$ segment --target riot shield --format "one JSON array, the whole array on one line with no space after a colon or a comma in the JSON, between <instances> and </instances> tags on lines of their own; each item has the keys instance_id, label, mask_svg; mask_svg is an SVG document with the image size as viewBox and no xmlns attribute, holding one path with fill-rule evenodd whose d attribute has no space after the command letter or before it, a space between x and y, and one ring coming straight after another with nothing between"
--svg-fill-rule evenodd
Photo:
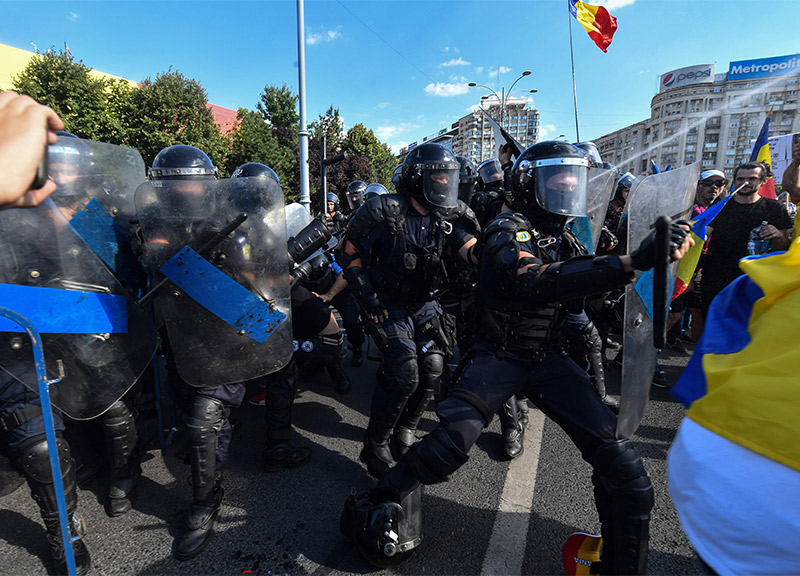
<instances>
[{"instance_id":1,"label":"riot shield","mask_svg":"<svg viewBox=\"0 0 800 576\"><path fill-rule=\"evenodd\" d=\"M135 203L145 242L143 252L149 272L160 289L155 297L156 313L166 326L178 374L189 385L200 387L240 382L277 371L289 362L292 352L288 256L282 190L273 180L254 178L236 178L220 180L166 180L143 183L136 192Z\"/></svg>"},{"instance_id":2,"label":"riot shield","mask_svg":"<svg viewBox=\"0 0 800 576\"><path fill-rule=\"evenodd\" d=\"M295 202L285 206L286 232L287 239L293 237L313 220L313 218L309 211L301 204Z\"/></svg>"},{"instance_id":3,"label":"riot shield","mask_svg":"<svg viewBox=\"0 0 800 576\"><path fill-rule=\"evenodd\" d=\"M50 380L58 377L57 363L62 362L65 377L51 386L52 403L74 419L89 419L102 414L132 386L151 360L155 349L155 333L152 323L97 255L68 222L61 211L50 199L38 207L0 211L0 235L5 243L0 255L0 300L3 306L26 317L40 333ZM0 366L5 374L20 381L32 390L39 390L29 338L17 324L0 318Z\"/></svg>"},{"instance_id":4,"label":"riot shield","mask_svg":"<svg viewBox=\"0 0 800 576\"><path fill-rule=\"evenodd\" d=\"M608 205L615 188L617 174L612 170L592 166L589 171L589 177L587 189L587 205L588 215L583 217L577 217L570 221L570 228L577 238L591 253L595 253L598 244Z\"/></svg>"},{"instance_id":5,"label":"riot shield","mask_svg":"<svg viewBox=\"0 0 800 576\"><path fill-rule=\"evenodd\" d=\"M496 121L484 111L484 115L492 129L495 145L496 146L504 145L511 146L512 159L518 158L527 148L515 139ZM492 151L493 156L496 154L497 150Z\"/></svg>"},{"instance_id":6,"label":"riot shield","mask_svg":"<svg viewBox=\"0 0 800 576\"><path fill-rule=\"evenodd\" d=\"M624 354L622 376L621 402L617 430L619 437L630 437L638 427L644 414L655 369L657 351L653 345L653 270L638 274L635 281L626 287L624 323ZM689 218L700 170L700 162L688 166L638 179L630 192L626 208L628 212L628 250L634 250L651 231L659 215L669 216L673 220ZM677 262L671 268L672 278L677 268Z\"/></svg>"},{"instance_id":7,"label":"riot shield","mask_svg":"<svg viewBox=\"0 0 800 576\"><path fill-rule=\"evenodd\" d=\"M140 294L146 286L146 276L132 249L135 216L134 197L135 190L145 180L145 166L138 152L132 149L103 143L62 136L57 143L48 148L49 175L57 184L58 188L51 198L77 232L98 256L117 276L120 281L133 292Z\"/></svg>"}]
</instances>

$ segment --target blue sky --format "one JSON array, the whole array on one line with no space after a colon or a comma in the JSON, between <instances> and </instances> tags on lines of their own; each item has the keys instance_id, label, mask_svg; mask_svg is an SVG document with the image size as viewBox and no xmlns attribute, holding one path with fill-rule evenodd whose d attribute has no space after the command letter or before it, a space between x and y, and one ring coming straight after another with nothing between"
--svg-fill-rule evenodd
<instances>
[{"instance_id":1,"label":"blue sky","mask_svg":"<svg viewBox=\"0 0 800 576\"><path fill-rule=\"evenodd\" d=\"M576 137L569 52L569 20L566 0L483 0L477 1L305 0L307 116L310 122L332 105L339 108L347 128L361 121L394 149L440 130L465 114L487 90L465 86L469 82L507 88L526 69L533 73L517 83L515 89L537 89L533 104L541 113L542 137ZM295 0L230 1L48 2L0 0L0 43L28 50L69 46L74 56L93 68L137 81L172 67L202 82L212 103L231 108L254 108L265 84L284 84L298 90ZM731 61L800 53L796 24L800 19L800 0L601 0L618 20L619 29L607 54L602 53L574 19L572 25L581 140L591 139L647 118L659 75L678 67L716 62L716 72L726 72Z\"/></svg>"}]
</instances>

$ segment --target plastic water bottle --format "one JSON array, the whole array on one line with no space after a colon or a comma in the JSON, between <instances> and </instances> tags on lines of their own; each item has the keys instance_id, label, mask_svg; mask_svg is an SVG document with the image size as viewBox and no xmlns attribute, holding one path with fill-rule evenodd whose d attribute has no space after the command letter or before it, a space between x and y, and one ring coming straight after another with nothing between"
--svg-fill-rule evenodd
<instances>
[{"instance_id":1,"label":"plastic water bottle","mask_svg":"<svg viewBox=\"0 0 800 576\"><path fill-rule=\"evenodd\" d=\"M747 246L747 251L748 255L758 255L768 253L770 248L770 240L761 239L758 234L768 223L766 221L762 221L761 225L751 230Z\"/></svg>"}]
</instances>

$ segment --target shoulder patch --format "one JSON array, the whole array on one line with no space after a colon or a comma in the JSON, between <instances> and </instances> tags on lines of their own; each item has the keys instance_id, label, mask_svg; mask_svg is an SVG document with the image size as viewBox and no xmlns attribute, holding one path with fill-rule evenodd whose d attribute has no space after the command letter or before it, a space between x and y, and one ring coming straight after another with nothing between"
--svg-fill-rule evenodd
<instances>
[{"instance_id":1,"label":"shoulder patch","mask_svg":"<svg viewBox=\"0 0 800 576\"><path fill-rule=\"evenodd\" d=\"M528 231L522 230L523 231L518 231L515 236L517 241L520 242L526 242L530 240L531 239L531 235Z\"/></svg>"}]
</instances>

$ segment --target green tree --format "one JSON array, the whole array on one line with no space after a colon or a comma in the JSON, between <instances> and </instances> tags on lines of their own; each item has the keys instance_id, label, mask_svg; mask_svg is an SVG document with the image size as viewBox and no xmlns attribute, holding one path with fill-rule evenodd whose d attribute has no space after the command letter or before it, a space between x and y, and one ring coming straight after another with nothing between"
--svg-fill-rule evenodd
<instances>
[{"instance_id":1,"label":"green tree","mask_svg":"<svg viewBox=\"0 0 800 576\"><path fill-rule=\"evenodd\" d=\"M298 98L285 84L281 87L266 85L256 109L269 124L281 150L281 158L286 161L281 164L281 182L287 199L295 199L299 197L299 141L298 137L299 127L299 116L297 112Z\"/></svg>"},{"instance_id":2,"label":"green tree","mask_svg":"<svg viewBox=\"0 0 800 576\"><path fill-rule=\"evenodd\" d=\"M341 147L344 138L343 127L343 121L340 116L339 109L330 106L324 115L320 115L317 121L312 122L309 126L309 131L314 139L321 140L322 136L326 136L326 149L338 153Z\"/></svg>"},{"instance_id":3,"label":"green tree","mask_svg":"<svg viewBox=\"0 0 800 576\"><path fill-rule=\"evenodd\" d=\"M229 143L221 133L208 106L207 93L200 83L170 69L166 72L158 74L154 81L149 77L142 81L140 89L132 91L128 100L122 111L123 120L127 128L126 144L139 150L146 164L150 165L159 151L168 146L176 144L186 144L195 146L203 150L224 174Z\"/></svg>"},{"instance_id":4,"label":"green tree","mask_svg":"<svg viewBox=\"0 0 800 576\"><path fill-rule=\"evenodd\" d=\"M238 110L236 124L229 136L231 147L227 160L227 169L230 174L239 166L247 162L260 162L270 167L276 172L282 183L291 180L291 171L296 164L296 160L291 150L280 146L270 126L258 112L241 108ZM291 194L287 194L287 202L295 199Z\"/></svg>"},{"instance_id":5,"label":"green tree","mask_svg":"<svg viewBox=\"0 0 800 576\"><path fill-rule=\"evenodd\" d=\"M30 96L38 102L54 109L64 122L66 130L80 137L118 144L124 140L124 129L118 112L131 91L120 81L108 80L91 75L92 69L84 65L82 61L75 62L71 54L63 51L57 52L51 49L45 53L35 55L28 63L24 70L12 79L14 91Z\"/></svg>"},{"instance_id":6,"label":"green tree","mask_svg":"<svg viewBox=\"0 0 800 576\"><path fill-rule=\"evenodd\" d=\"M342 143L342 149L353 155L360 155L368 157L375 180L389 187L393 171L398 162L397 157L391 151L387 145L379 141L371 129L367 129L364 125L359 123L353 126L348 132Z\"/></svg>"}]
</instances>

